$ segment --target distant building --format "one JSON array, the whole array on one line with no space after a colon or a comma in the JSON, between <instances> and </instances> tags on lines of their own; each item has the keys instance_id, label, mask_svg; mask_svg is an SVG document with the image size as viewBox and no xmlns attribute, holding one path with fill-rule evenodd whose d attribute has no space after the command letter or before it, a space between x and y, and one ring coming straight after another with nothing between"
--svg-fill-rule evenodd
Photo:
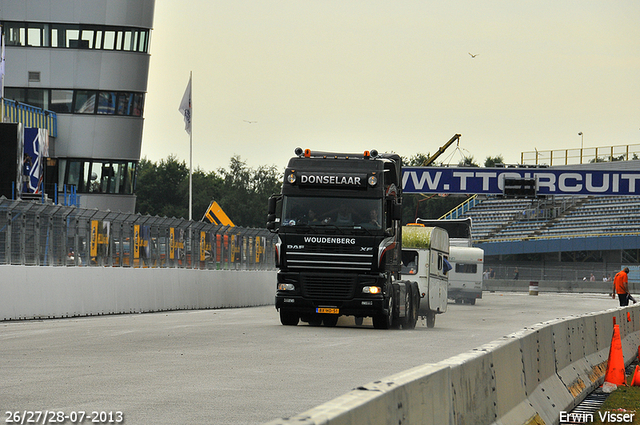
<instances>
[{"instance_id":1,"label":"distant building","mask_svg":"<svg viewBox=\"0 0 640 425\"><path fill-rule=\"evenodd\" d=\"M150 57L149 50L155 0L0 0L0 17L6 45L4 91L6 111L16 102L42 108L45 116L51 111L57 115L57 134L49 132L49 160L45 160L45 192L52 198L55 182L59 194L73 186L80 196L80 206L105 210L131 212L135 210L135 178L141 150L144 104L147 87ZM5 112L4 122L17 122Z\"/></svg>"}]
</instances>

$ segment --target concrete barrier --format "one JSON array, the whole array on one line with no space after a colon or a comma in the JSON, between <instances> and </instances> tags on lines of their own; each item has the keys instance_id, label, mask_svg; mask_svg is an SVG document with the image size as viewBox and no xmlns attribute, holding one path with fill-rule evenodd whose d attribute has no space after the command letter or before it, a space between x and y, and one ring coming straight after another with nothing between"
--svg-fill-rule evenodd
<instances>
[{"instance_id":1,"label":"concrete barrier","mask_svg":"<svg viewBox=\"0 0 640 425\"><path fill-rule=\"evenodd\" d=\"M459 425L508 424L559 424L560 412L568 412L603 382L613 330L613 317L620 326L625 364L629 364L637 357L637 349L640 344L640 305L636 305L541 323L436 364L421 366L360 387L343 396L293 417L269 421L267 425L375 425L400 424L404 425L447 424Z\"/></svg>"},{"instance_id":2,"label":"concrete barrier","mask_svg":"<svg viewBox=\"0 0 640 425\"><path fill-rule=\"evenodd\" d=\"M68 317L175 310L255 306L272 304L274 300L276 276L276 271L232 271L165 269L144 269L105 267L56 267L0 266L0 320Z\"/></svg>"}]
</instances>

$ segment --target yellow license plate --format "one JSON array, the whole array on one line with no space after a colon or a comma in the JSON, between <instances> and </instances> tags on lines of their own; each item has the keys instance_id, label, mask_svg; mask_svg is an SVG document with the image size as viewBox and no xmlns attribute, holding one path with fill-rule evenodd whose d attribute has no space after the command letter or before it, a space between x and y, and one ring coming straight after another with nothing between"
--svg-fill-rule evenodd
<instances>
[{"instance_id":1,"label":"yellow license plate","mask_svg":"<svg viewBox=\"0 0 640 425\"><path fill-rule=\"evenodd\" d=\"M317 313L332 314L339 314L339 309L337 308L317 308L316 311Z\"/></svg>"}]
</instances>

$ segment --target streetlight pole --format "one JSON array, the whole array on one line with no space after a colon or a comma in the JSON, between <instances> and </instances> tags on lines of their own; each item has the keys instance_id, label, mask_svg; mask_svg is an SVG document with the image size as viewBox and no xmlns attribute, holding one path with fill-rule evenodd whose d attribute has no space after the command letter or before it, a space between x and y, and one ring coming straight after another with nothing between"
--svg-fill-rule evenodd
<instances>
[{"instance_id":1,"label":"streetlight pole","mask_svg":"<svg viewBox=\"0 0 640 425\"><path fill-rule=\"evenodd\" d=\"M583 132L579 132L578 135L581 136L581 140L580 157L580 164L582 164L583 158Z\"/></svg>"}]
</instances>

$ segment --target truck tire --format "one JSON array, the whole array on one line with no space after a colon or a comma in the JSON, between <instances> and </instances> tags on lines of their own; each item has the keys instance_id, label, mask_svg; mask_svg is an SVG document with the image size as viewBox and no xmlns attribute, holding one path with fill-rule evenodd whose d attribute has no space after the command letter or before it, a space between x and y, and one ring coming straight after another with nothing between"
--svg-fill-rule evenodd
<instances>
[{"instance_id":1,"label":"truck tire","mask_svg":"<svg viewBox=\"0 0 640 425\"><path fill-rule=\"evenodd\" d=\"M357 326L361 326L363 323L364 318L360 316L356 316L355 319L355 325Z\"/></svg>"},{"instance_id":2,"label":"truck tire","mask_svg":"<svg viewBox=\"0 0 640 425\"><path fill-rule=\"evenodd\" d=\"M408 285L408 292L407 296L409 301L408 310L407 316L402 326L403 329L415 329L418 320L419 298L417 293L418 291L417 285L412 282Z\"/></svg>"},{"instance_id":3,"label":"truck tire","mask_svg":"<svg viewBox=\"0 0 640 425\"><path fill-rule=\"evenodd\" d=\"M323 317L322 321L325 327L335 327L337 324L339 316L337 315L327 315Z\"/></svg>"},{"instance_id":4,"label":"truck tire","mask_svg":"<svg viewBox=\"0 0 640 425\"><path fill-rule=\"evenodd\" d=\"M373 324L375 329L389 329L393 326L394 308L394 300L393 293L391 293L389 298L389 302L388 315L381 313L373 316Z\"/></svg>"},{"instance_id":5,"label":"truck tire","mask_svg":"<svg viewBox=\"0 0 640 425\"><path fill-rule=\"evenodd\" d=\"M321 326L323 321L321 316L318 314L312 314L308 319L308 325L316 327Z\"/></svg>"},{"instance_id":6,"label":"truck tire","mask_svg":"<svg viewBox=\"0 0 640 425\"><path fill-rule=\"evenodd\" d=\"M280 320L282 325L289 326L295 326L297 325L299 321L299 317L297 314L287 311L283 309L280 309Z\"/></svg>"}]
</instances>

